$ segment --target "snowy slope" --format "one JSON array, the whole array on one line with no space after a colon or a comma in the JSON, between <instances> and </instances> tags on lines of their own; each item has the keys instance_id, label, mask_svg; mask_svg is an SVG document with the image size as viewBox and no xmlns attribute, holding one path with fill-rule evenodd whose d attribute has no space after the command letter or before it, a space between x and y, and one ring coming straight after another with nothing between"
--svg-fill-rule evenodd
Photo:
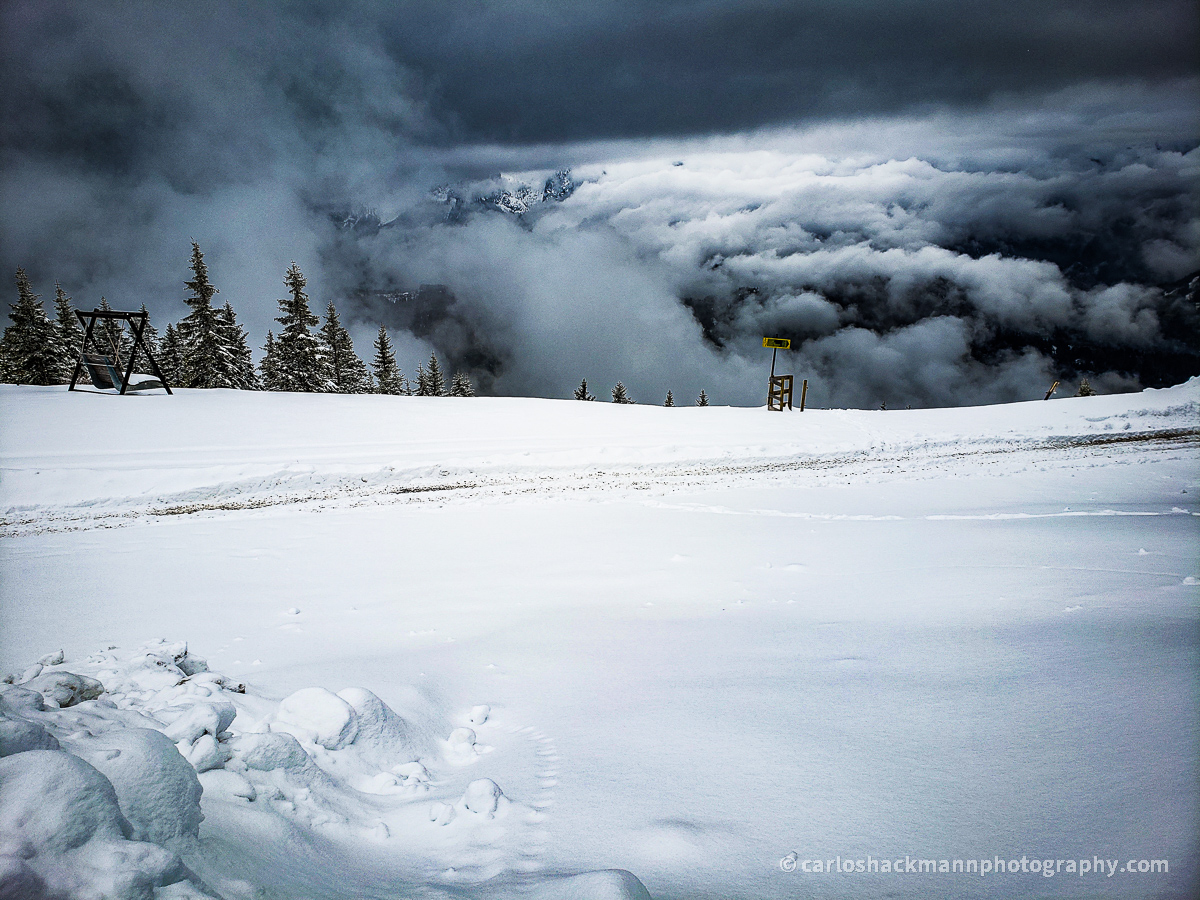
<instances>
[{"instance_id":1,"label":"snowy slope","mask_svg":"<svg viewBox=\"0 0 1200 900\"><path fill-rule=\"evenodd\" d=\"M958 410L876 411L661 408L547 400L303 396L214 391L123 398L0 386L0 669L14 673L0 717L0 879L125 878L125 896L319 897L514 896L654 897L927 896L1192 896L1198 884L1197 515L1200 381L1165 391ZM812 873L812 860L1022 858L1063 860L1056 874ZM72 849L30 839L29 797L57 782L80 785L61 815L92 823ZM175 786L173 828L153 833L140 798L157 783ZM1169 860L1169 872L1079 873L1078 860Z\"/></svg>"},{"instance_id":2,"label":"snowy slope","mask_svg":"<svg viewBox=\"0 0 1200 900\"><path fill-rule=\"evenodd\" d=\"M550 481L554 490L581 490L597 479L610 492L610 474L628 480L671 480L687 475L727 484L729 476L861 460L874 463L970 453L985 456L1018 444L1026 449L1092 442L1111 445L1193 426L1200 415L1200 379L1183 388L1143 392L1133 404L1126 395L972 408L887 412L816 410L770 415L759 409L721 407L672 409L516 398L473 398L460 403L441 398L275 394L233 391L189 391L114 399L105 395L69 393L60 388L0 388L7 426L0 438L4 527L48 526L59 521L219 505L265 505L316 500L354 502L435 488L525 491Z\"/></svg>"}]
</instances>

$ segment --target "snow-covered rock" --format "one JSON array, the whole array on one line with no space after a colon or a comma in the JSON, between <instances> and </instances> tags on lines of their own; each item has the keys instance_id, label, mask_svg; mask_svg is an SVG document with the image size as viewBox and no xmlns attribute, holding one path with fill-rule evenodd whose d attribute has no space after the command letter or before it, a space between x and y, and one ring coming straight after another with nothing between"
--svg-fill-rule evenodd
<instances>
[{"instance_id":1,"label":"snow-covered rock","mask_svg":"<svg viewBox=\"0 0 1200 900\"><path fill-rule=\"evenodd\" d=\"M354 747L364 756L383 768L417 759L428 751L417 729L394 711L372 692L363 688L347 688L338 692L337 696L348 704L353 710L357 727L355 735L352 740Z\"/></svg>"},{"instance_id":2,"label":"snow-covered rock","mask_svg":"<svg viewBox=\"0 0 1200 900\"><path fill-rule=\"evenodd\" d=\"M237 712L233 704L226 702L200 702L190 707L165 729L165 733L174 741L192 743L206 733L219 740L228 738L228 730L236 716Z\"/></svg>"},{"instance_id":3,"label":"snow-covered rock","mask_svg":"<svg viewBox=\"0 0 1200 900\"><path fill-rule=\"evenodd\" d=\"M327 689L314 687L299 690L283 700L275 717L271 724L272 730L287 732L302 740L317 744L331 750L343 748L353 742L358 733L358 720L354 708L345 700Z\"/></svg>"},{"instance_id":4,"label":"snow-covered rock","mask_svg":"<svg viewBox=\"0 0 1200 900\"><path fill-rule=\"evenodd\" d=\"M66 671L43 672L43 673L22 683L22 687L40 693L47 705L62 708L73 706L81 701L95 699L104 692L104 686L98 680Z\"/></svg>"},{"instance_id":5,"label":"snow-covered rock","mask_svg":"<svg viewBox=\"0 0 1200 900\"><path fill-rule=\"evenodd\" d=\"M310 758L295 737L287 733L251 733L235 737L231 743L235 756L248 768L261 771L284 770L304 767L310 762Z\"/></svg>"}]
</instances>

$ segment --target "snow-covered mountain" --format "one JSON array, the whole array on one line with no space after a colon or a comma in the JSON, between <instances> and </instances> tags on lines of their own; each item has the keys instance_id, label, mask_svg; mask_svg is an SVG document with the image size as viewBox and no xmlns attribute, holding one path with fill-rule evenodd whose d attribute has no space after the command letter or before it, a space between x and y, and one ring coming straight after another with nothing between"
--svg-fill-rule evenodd
<instances>
[{"instance_id":1,"label":"snow-covered mountain","mask_svg":"<svg viewBox=\"0 0 1200 900\"><path fill-rule=\"evenodd\" d=\"M447 206L452 219L470 209L495 210L519 216L524 215L542 204L554 202L561 202L571 196L578 185L572 180L570 169L560 169L549 176L539 185L526 182L520 176L500 175L493 179L468 185L443 185L434 188L429 194L432 199Z\"/></svg>"}]
</instances>

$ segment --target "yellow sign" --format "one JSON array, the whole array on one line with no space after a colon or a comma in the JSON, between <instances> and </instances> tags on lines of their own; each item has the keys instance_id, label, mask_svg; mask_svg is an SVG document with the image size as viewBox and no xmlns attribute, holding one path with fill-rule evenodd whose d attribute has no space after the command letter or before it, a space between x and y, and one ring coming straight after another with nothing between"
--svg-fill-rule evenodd
<instances>
[{"instance_id":1,"label":"yellow sign","mask_svg":"<svg viewBox=\"0 0 1200 900\"><path fill-rule=\"evenodd\" d=\"M763 348L782 349L790 349L790 339L763 337Z\"/></svg>"}]
</instances>

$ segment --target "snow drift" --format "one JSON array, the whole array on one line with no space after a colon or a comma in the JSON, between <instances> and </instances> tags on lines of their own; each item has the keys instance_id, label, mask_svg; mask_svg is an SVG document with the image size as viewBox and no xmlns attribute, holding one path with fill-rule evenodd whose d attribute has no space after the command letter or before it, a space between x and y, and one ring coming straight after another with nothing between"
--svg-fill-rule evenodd
<instances>
[{"instance_id":1,"label":"snow drift","mask_svg":"<svg viewBox=\"0 0 1200 900\"><path fill-rule=\"evenodd\" d=\"M0 700L0 898L104 897L119 900L259 897L254 881L259 866L269 866L279 838L316 852L272 882L317 885L311 878L318 860L334 866L336 876L353 878L354 857L374 857L395 874L395 890L421 889L435 897L437 884L467 886L490 880L485 895L498 898L517 885L523 896L551 898L648 898L637 878L624 871L504 881L505 873L520 875L515 849L540 820L539 812L506 796L494 780L461 775L481 750L473 730L459 727L445 740L432 739L438 723L406 721L367 689L303 688L275 704L216 673L182 644L157 641L121 655L113 649L68 664L60 650L18 675L5 676ZM206 814L216 819L214 839L200 840ZM487 707L476 707L468 716L484 725ZM62 689L83 683L85 691Z\"/></svg>"}]
</instances>

